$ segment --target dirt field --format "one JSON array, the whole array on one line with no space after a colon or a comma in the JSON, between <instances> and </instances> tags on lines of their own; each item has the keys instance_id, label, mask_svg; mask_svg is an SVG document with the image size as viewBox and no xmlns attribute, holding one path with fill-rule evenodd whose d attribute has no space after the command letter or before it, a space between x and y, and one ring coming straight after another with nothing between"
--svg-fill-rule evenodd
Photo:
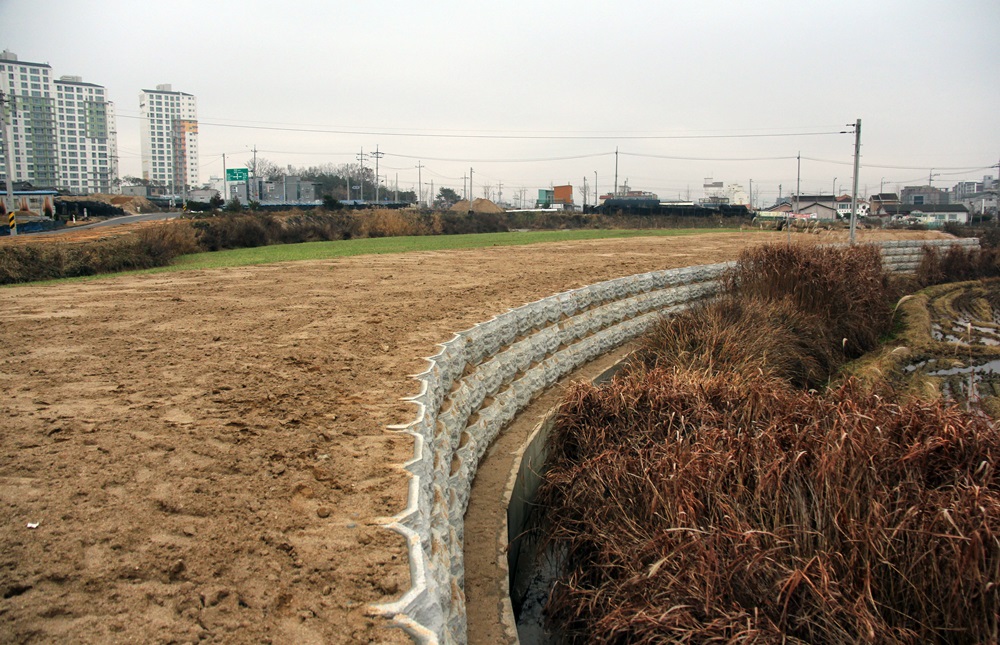
<instances>
[{"instance_id":1,"label":"dirt field","mask_svg":"<svg viewBox=\"0 0 1000 645\"><path fill-rule=\"evenodd\" d=\"M365 615L365 605L397 596L410 584L403 541L376 523L404 507L405 477L397 465L413 455L410 441L383 428L410 420L414 409L398 400L416 390L406 375L420 371L437 342L509 308L574 287L643 271L719 261L734 257L745 244L786 239L783 233L728 234L692 237L629 239L365 257L225 270L109 278L56 285L0 289L0 541L0 642L272 642L276 643L407 642L404 635Z\"/></svg>"}]
</instances>

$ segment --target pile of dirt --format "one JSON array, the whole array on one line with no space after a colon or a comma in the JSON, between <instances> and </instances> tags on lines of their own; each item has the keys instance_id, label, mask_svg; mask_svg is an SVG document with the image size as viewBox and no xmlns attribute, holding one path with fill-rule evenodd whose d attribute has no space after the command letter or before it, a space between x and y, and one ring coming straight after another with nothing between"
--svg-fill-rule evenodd
<instances>
[{"instance_id":1,"label":"pile of dirt","mask_svg":"<svg viewBox=\"0 0 1000 645\"><path fill-rule=\"evenodd\" d=\"M487 199L480 198L473 200L470 210L469 200L462 200L453 205L450 210L457 212L468 212L498 214L505 212L502 208L493 202Z\"/></svg>"},{"instance_id":2,"label":"pile of dirt","mask_svg":"<svg viewBox=\"0 0 1000 645\"><path fill-rule=\"evenodd\" d=\"M159 208L145 197L124 195L96 194L81 196L71 196L59 197L60 201L68 202L79 201L89 201L106 203L117 207L127 212L132 214L160 212Z\"/></svg>"}]
</instances>

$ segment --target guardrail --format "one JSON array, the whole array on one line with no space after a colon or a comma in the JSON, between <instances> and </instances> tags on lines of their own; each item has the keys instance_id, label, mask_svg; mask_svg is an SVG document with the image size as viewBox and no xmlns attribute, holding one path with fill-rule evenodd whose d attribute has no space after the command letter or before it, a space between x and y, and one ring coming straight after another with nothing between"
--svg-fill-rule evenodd
<instances>
[{"instance_id":1,"label":"guardrail","mask_svg":"<svg viewBox=\"0 0 1000 645\"><path fill-rule=\"evenodd\" d=\"M480 461L493 439L534 397L574 369L640 335L662 315L670 315L716 293L723 273L733 262L638 274L571 290L516 308L454 336L430 359L428 369L414 377L421 383L420 393L408 399L419 408L413 422L390 428L414 436L414 457L404 465L411 474L407 507L399 514L385 522L385 526L402 534L408 542L411 588L396 602L372 606L373 613L387 616L419 643L464 643L466 639L463 546L464 518L472 482ZM973 239L882 243L883 260L891 271L910 271L917 267L923 247L978 246L978 240Z\"/></svg>"}]
</instances>

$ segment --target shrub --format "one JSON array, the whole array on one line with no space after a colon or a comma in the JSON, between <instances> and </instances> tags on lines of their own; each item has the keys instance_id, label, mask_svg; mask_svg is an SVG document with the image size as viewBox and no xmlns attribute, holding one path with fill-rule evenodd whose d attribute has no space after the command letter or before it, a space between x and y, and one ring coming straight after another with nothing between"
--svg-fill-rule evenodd
<instances>
[{"instance_id":1,"label":"shrub","mask_svg":"<svg viewBox=\"0 0 1000 645\"><path fill-rule=\"evenodd\" d=\"M0 246L0 284L8 284L69 277L76 277L164 266L180 255L197 251L193 229L185 221L149 227L129 235L92 242L72 244L59 244L49 243Z\"/></svg>"},{"instance_id":2,"label":"shrub","mask_svg":"<svg viewBox=\"0 0 1000 645\"><path fill-rule=\"evenodd\" d=\"M996 247L973 248L951 247L943 252L933 247L925 247L916 274L917 281L923 287L945 283L1000 276L1000 248Z\"/></svg>"},{"instance_id":3,"label":"shrub","mask_svg":"<svg viewBox=\"0 0 1000 645\"><path fill-rule=\"evenodd\" d=\"M550 468L538 493L550 545L565 556L565 569L554 586L545 610L569 642L730 642L737 640L824 643L873 642L994 642L1000 602L995 573L1000 567L1000 483L994 460L1000 452L1000 433L987 419L945 405L916 400L900 403L860 390L850 383L820 396L793 390L776 380L719 374L708 376L680 370L632 370L602 388L579 384L567 396L550 443Z\"/></svg>"},{"instance_id":4,"label":"shrub","mask_svg":"<svg viewBox=\"0 0 1000 645\"><path fill-rule=\"evenodd\" d=\"M635 359L650 368L672 366L708 373L739 373L747 377L760 374L782 379L802 387L819 387L825 384L833 372L845 359L840 342L824 319L817 315L801 311L788 299L769 301L725 296L718 300L700 304L674 317L664 318L645 335Z\"/></svg>"},{"instance_id":5,"label":"shrub","mask_svg":"<svg viewBox=\"0 0 1000 645\"><path fill-rule=\"evenodd\" d=\"M740 255L735 269L726 276L724 288L727 293L746 299L760 299L773 302L789 299L791 304L802 313L819 316L846 356L856 357L876 346L879 338L891 326L892 304L898 297L889 273L883 266L879 248L872 245L859 245L848 247L812 247L781 245L766 245L748 249Z\"/></svg>"}]
</instances>

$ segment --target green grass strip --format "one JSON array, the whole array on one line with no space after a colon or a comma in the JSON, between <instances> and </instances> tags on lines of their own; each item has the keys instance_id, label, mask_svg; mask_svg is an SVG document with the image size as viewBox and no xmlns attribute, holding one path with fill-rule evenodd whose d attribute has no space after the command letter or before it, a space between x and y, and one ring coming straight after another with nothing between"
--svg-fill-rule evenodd
<instances>
[{"instance_id":1,"label":"green grass strip","mask_svg":"<svg viewBox=\"0 0 1000 645\"><path fill-rule=\"evenodd\" d=\"M286 262L320 260L369 254L381 254L464 249L601 239L645 237L667 237L738 232L739 228L691 228L687 229L592 229L557 231L534 231L499 233L392 237L277 245L192 254L179 257L169 266L134 271L4 285L0 288L30 285L35 286L82 280L98 280L121 275L159 274L180 271L231 268Z\"/></svg>"},{"instance_id":2,"label":"green grass strip","mask_svg":"<svg viewBox=\"0 0 1000 645\"><path fill-rule=\"evenodd\" d=\"M148 273L246 266L293 261L320 260L369 254L380 254L463 249L600 239L663 236L679 236L738 231L738 229L713 229L596 230L544 231L451 235L391 237L280 245L194 254L177 258L171 266L143 271Z\"/></svg>"}]
</instances>

